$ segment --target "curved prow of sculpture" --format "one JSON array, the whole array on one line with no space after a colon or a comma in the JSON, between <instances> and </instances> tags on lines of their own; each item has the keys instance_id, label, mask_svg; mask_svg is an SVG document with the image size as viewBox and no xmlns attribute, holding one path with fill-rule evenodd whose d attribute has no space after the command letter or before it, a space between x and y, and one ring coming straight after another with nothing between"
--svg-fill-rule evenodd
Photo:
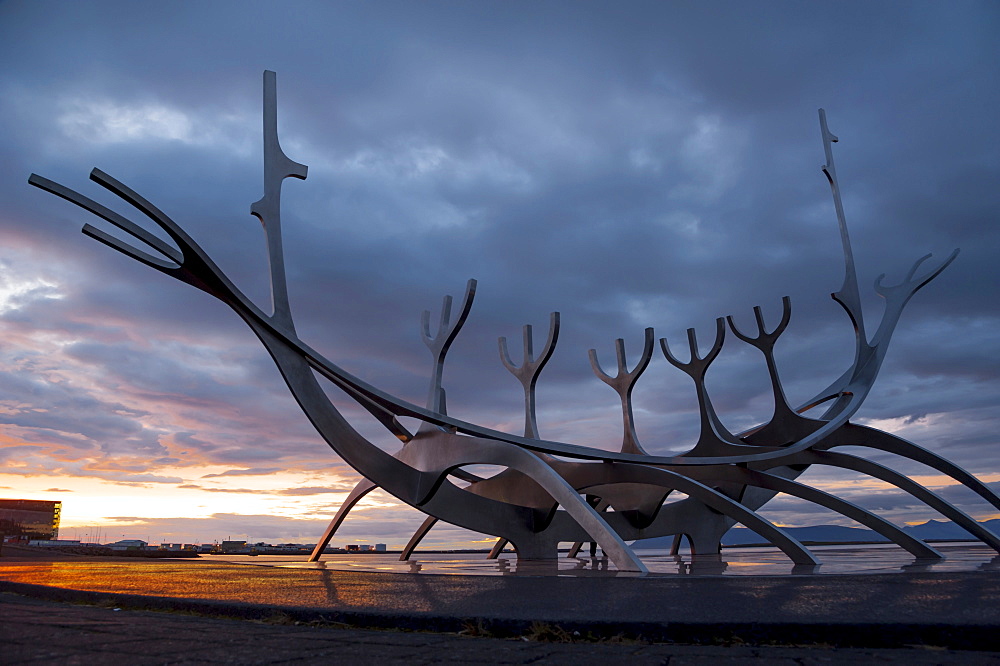
<instances>
[{"instance_id":1,"label":"curved prow of sculpture","mask_svg":"<svg viewBox=\"0 0 1000 666\"><path fill-rule=\"evenodd\" d=\"M888 287L882 285L883 274L876 280L875 289L886 301L885 308L876 332L870 341L867 337L854 260L833 157L832 144L840 140L828 130L825 111L819 108L819 115L826 162L822 169L830 184L840 231L845 261L845 277L841 290L830 295L844 309L853 323L856 337L856 349L854 363L837 380L803 405L812 405L826 400L828 396L838 396L820 418L824 420L833 420L845 412L853 412L871 389L885 356L892 335L906 304L916 292L940 274L960 254L957 248L943 262L920 277L913 278L919 265L932 255L926 255L915 262L901 284Z\"/></svg>"},{"instance_id":2,"label":"curved prow of sculpture","mask_svg":"<svg viewBox=\"0 0 1000 666\"><path fill-rule=\"evenodd\" d=\"M818 112L826 162L821 168L830 185L840 232L845 262L845 276L841 289L831 295L843 307L850 317L856 332L856 350L854 368L862 365L864 349L868 345L854 259L835 166L832 148L832 144L839 141L838 137L831 133L828 127L825 110L821 108Z\"/></svg>"},{"instance_id":3,"label":"curved prow of sculpture","mask_svg":"<svg viewBox=\"0 0 1000 666\"><path fill-rule=\"evenodd\" d=\"M412 436L396 419L400 416L407 416L457 432L507 442L546 454L589 460L633 462L667 465L689 465L755 462L781 457L786 451L735 452L725 456L641 456L634 454L609 455L607 451L557 442L524 438L463 421L418 406L381 391L338 367L297 338L293 332L259 309L234 285L193 239L171 220L139 195L95 168L90 177L138 208L164 230L180 251L150 234L133 223L78 193L34 174L29 179L29 183L63 198L107 220L163 257L132 246L88 225L83 228L85 233L146 265L208 293L225 303L250 325L258 324L297 350L311 368L346 392L403 442L409 441ZM863 395L844 407L819 430L788 447L788 452L807 449L845 422L860 405ZM470 299L475 282L466 293Z\"/></svg>"}]
</instances>

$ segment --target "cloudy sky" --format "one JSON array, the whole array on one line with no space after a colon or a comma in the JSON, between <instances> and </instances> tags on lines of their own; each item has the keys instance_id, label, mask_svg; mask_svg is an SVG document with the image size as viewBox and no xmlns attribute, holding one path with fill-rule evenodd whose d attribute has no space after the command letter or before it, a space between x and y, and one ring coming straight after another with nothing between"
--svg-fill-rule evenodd
<instances>
[{"instance_id":1,"label":"cloudy sky","mask_svg":"<svg viewBox=\"0 0 1000 666\"><path fill-rule=\"evenodd\" d=\"M613 449L622 443L619 399L589 370L588 348L609 368L620 336L634 364L647 325L678 347L692 326L709 342L715 317L731 314L748 326L756 304L776 323L782 296L791 296L794 316L776 352L791 400L806 400L840 374L853 359L853 330L829 295L844 279L841 249L824 163L816 109L828 114L867 315L877 323L881 302L869 286L881 272L897 283L920 255L963 249L955 264L910 302L877 385L857 418L933 449L1000 486L1000 353L997 251L1000 247L1000 129L997 124L1000 9L991 2L704 3L470 2L6 2L0 3L0 448L0 496L63 500L63 537L143 538L153 541L314 541L358 477L329 450L299 412L262 347L230 310L209 298L80 235L89 214L26 184L34 171L136 217L86 177L95 166L128 184L184 226L248 294L267 306L267 266L261 229L248 207L262 195L261 73L278 71L279 127L285 153L310 167L307 181L285 181L284 230L292 302L300 336L342 367L407 400L423 404L431 359L418 334L421 313L478 278L477 303L445 366L449 411L460 418L519 433L523 423L520 387L498 361L496 337L507 336L518 359L522 324L533 323L540 346L551 310L562 312L562 338L537 390L543 437ZM647 451L684 452L697 438L697 412L690 380L657 353L634 390L639 436ZM709 390L724 421L734 432L770 418L770 390L758 352L731 338L709 374ZM422 517L388 496L375 494L351 516L334 542L404 542ZM811 469L803 478L904 524L938 517L905 497L853 475ZM938 489L979 519L997 517L989 506L920 465L874 456ZM782 524L851 523L797 501L776 499L763 513ZM443 546L473 545L485 537L441 525L424 543Z\"/></svg>"}]
</instances>

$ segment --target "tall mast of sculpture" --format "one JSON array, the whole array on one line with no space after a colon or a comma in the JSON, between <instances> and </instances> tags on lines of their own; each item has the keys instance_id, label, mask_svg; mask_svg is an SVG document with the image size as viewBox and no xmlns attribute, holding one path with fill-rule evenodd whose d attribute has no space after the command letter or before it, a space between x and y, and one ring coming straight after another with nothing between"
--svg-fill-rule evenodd
<instances>
[{"instance_id":1,"label":"tall mast of sculpture","mask_svg":"<svg viewBox=\"0 0 1000 666\"><path fill-rule=\"evenodd\" d=\"M845 262L845 272L844 281L839 291L833 294L834 298L841 302L851 317L858 334L858 344L857 355L860 356L860 345L867 342L854 258L836 172L832 148L832 143L839 141L838 137L830 132L827 123L825 110L821 108L819 114L826 163L822 168L830 184L840 231Z\"/></svg>"},{"instance_id":2,"label":"tall mast of sculpture","mask_svg":"<svg viewBox=\"0 0 1000 666\"><path fill-rule=\"evenodd\" d=\"M280 198L283 179L290 177L306 180L308 166L293 161L286 156L280 146L277 129L276 75L274 71L264 71L263 80L264 196L251 206L251 214L260 220L266 236L270 275L273 318L275 324L294 330L290 309L284 264L280 212Z\"/></svg>"}]
</instances>

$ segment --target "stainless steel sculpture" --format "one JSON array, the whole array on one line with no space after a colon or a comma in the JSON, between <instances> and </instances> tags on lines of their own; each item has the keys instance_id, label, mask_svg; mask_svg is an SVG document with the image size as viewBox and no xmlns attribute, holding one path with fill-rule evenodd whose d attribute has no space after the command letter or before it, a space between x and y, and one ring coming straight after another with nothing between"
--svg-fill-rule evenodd
<instances>
[{"instance_id":1,"label":"stainless steel sculpture","mask_svg":"<svg viewBox=\"0 0 1000 666\"><path fill-rule=\"evenodd\" d=\"M525 424L523 436L501 432L448 416L442 378L445 356L471 311L477 283L470 279L457 319L451 320L452 297L445 297L437 331L432 337L429 312L423 313L422 336L434 359L425 407L385 394L326 359L297 337L288 298L281 241L280 192L285 177L306 178L307 168L284 155L277 137L275 73L264 72L264 195L250 210L263 224L268 248L273 308L269 315L250 301L182 228L140 195L96 168L90 178L131 205L159 226L166 238L153 235L117 213L68 188L33 174L28 182L92 212L135 239L135 247L85 223L83 233L159 271L214 296L238 313L266 347L299 405L327 443L364 477L339 510L312 557L316 558L357 501L377 486L428 516L403 553L405 559L438 519L499 538L493 557L509 541L520 558L556 558L558 543L596 541L619 570L643 572L647 569L625 541L660 536L687 537L696 555L718 553L723 534L740 522L780 548L796 564L814 566L819 562L807 548L756 512L777 493L786 493L823 506L864 524L920 558L941 558L941 553L869 511L795 480L809 465L827 465L856 471L890 483L948 517L1000 553L1000 540L965 513L907 477L861 457L831 451L846 444L886 451L926 464L978 493L1000 510L1000 499L972 475L934 453L893 435L849 422L873 386L901 312L911 297L952 262L958 251L930 270L916 274L927 257L917 260L901 284L885 286L881 275L874 286L887 305L873 336L868 338L832 152L836 137L828 130L824 111L819 112L826 162L823 168L831 186L845 255L845 279L834 297L848 314L856 332L855 358L841 377L797 409L787 403L772 350L790 322L791 304L786 296L781 321L769 331L759 308L754 308L757 330L753 335L738 328L731 317L717 320L713 345L703 356L693 329L688 330L689 360L685 361L662 338L659 345L668 362L692 377L699 404L702 431L696 444L683 456L648 455L635 435L631 398L634 385L653 356L654 331L647 328L641 359L628 371L623 340L616 341L618 372L613 378L602 369L594 349L589 354L594 373L620 395L625 433L618 452L541 439L535 415L535 383L558 342L559 314L553 313L543 351L535 358L531 326L525 326L522 365L512 363L505 338L499 340L500 359L524 390ZM734 336L763 353L773 391L775 409L770 421L740 434L729 433L717 415L704 379L725 341L727 323ZM316 376L327 379L362 406L403 443L395 455L386 453L362 437L327 399ZM481 478L462 468L480 463L506 468L490 478ZM396 417L412 417L423 424L411 434ZM685 493L684 500L664 503L671 493ZM804 414L825 405L818 417ZM452 477L469 484L461 488Z\"/></svg>"}]
</instances>

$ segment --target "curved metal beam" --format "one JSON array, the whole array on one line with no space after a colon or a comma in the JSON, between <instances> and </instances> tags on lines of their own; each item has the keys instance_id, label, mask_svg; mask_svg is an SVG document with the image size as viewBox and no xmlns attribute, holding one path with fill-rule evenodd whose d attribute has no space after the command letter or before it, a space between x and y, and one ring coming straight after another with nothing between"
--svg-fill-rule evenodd
<instances>
[{"instance_id":1,"label":"curved metal beam","mask_svg":"<svg viewBox=\"0 0 1000 666\"><path fill-rule=\"evenodd\" d=\"M674 489L691 497L720 514L727 516L749 528L775 545L797 564L818 565L818 561L809 550L793 537L756 512L722 493L689 476L676 471L643 465L601 464L578 464L562 463L567 466L559 471L581 492L585 492L587 488L614 483L636 483ZM606 514L610 517L617 514Z\"/></svg>"},{"instance_id":2,"label":"curved metal beam","mask_svg":"<svg viewBox=\"0 0 1000 666\"><path fill-rule=\"evenodd\" d=\"M787 479L759 471L733 466L714 468L700 468L694 474L704 480L730 481L767 489L795 496L825 507L852 519L877 532L908 551L919 559L944 559L942 554L922 541L908 534L895 525L857 505L815 488Z\"/></svg>"},{"instance_id":3,"label":"curved metal beam","mask_svg":"<svg viewBox=\"0 0 1000 666\"><path fill-rule=\"evenodd\" d=\"M826 465L856 471L892 484L932 508L970 533L984 543L1000 553L1000 538L973 518L925 487L902 474L880 464L853 455L828 451L807 451L795 455L790 464Z\"/></svg>"},{"instance_id":4,"label":"curved metal beam","mask_svg":"<svg viewBox=\"0 0 1000 666\"><path fill-rule=\"evenodd\" d=\"M835 433L825 441L815 447L818 450L826 450L839 446L856 446L876 449L895 454L924 464L954 479L977 494L996 508L1000 510L1000 497L968 471L927 449L894 435L869 427L852 423Z\"/></svg>"},{"instance_id":5,"label":"curved metal beam","mask_svg":"<svg viewBox=\"0 0 1000 666\"><path fill-rule=\"evenodd\" d=\"M453 436L442 431L414 440L397 454L401 460L426 473L433 473L442 478L450 470L464 465L479 464L503 465L526 475L545 489L586 532L594 536L619 570L645 573L649 570L592 507L587 504L567 481L533 453L504 443L476 438Z\"/></svg>"}]
</instances>

